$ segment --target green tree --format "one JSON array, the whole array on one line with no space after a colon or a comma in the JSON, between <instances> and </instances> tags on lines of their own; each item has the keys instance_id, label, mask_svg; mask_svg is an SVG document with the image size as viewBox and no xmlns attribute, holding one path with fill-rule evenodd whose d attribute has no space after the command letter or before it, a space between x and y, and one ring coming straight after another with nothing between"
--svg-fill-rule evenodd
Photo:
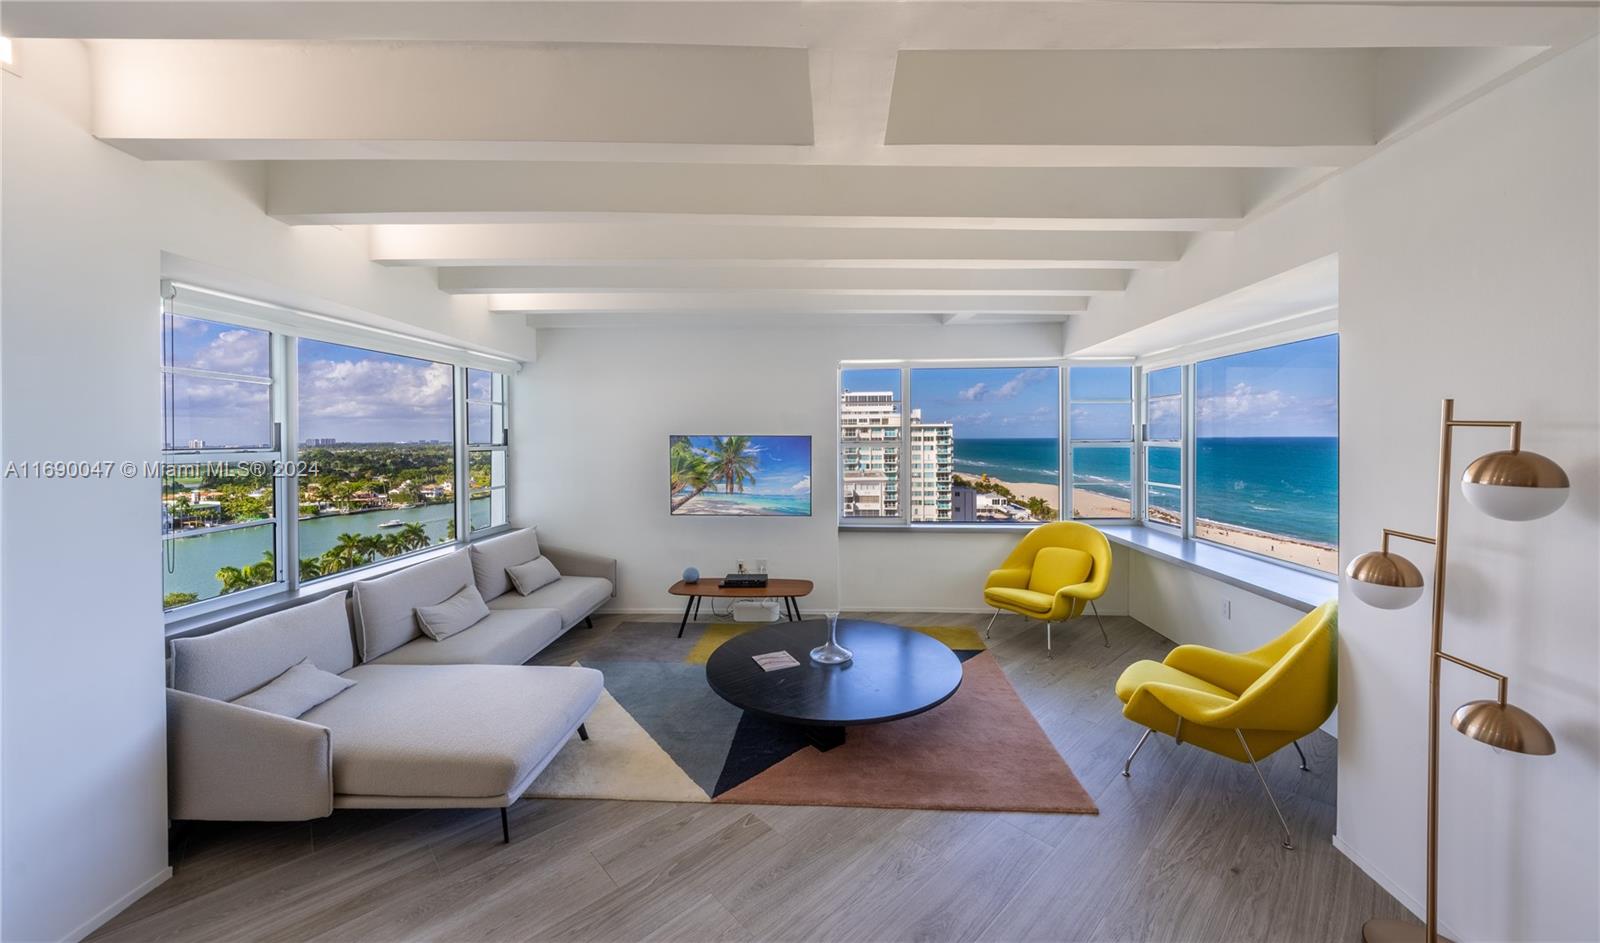
<instances>
[{"instance_id":1,"label":"green tree","mask_svg":"<svg viewBox=\"0 0 1600 943\"><path fill-rule=\"evenodd\" d=\"M163 609L169 609L192 603L198 601L198 595L194 593L182 592L169 592L164 595L163 600Z\"/></svg>"},{"instance_id":2,"label":"green tree","mask_svg":"<svg viewBox=\"0 0 1600 943\"><path fill-rule=\"evenodd\" d=\"M712 468L705 458L696 452L686 437L675 437L672 441L669 453L669 499L671 503L671 510L675 510L711 486L713 479Z\"/></svg>"},{"instance_id":3,"label":"green tree","mask_svg":"<svg viewBox=\"0 0 1600 943\"><path fill-rule=\"evenodd\" d=\"M405 525L397 535L400 539L401 552L422 549L430 545L431 541L424 526L419 523L413 522Z\"/></svg>"},{"instance_id":4,"label":"green tree","mask_svg":"<svg viewBox=\"0 0 1600 943\"><path fill-rule=\"evenodd\" d=\"M359 567L370 561L369 545L366 538L359 534L343 533L338 536L336 543L324 556L324 572L336 572ZM331 561L334 565L330 570L326 564Z\"/></svg>"},{"instance_id":5,"label":"green tree","mask_svg":"<svg viewBox=\"0 0 1600 943\"><path fill-rule=\"evenodd\" d=\"M222 585L222 593L227 594L274 582L278 576L274 552L267 549L259 562L242 567L221 567L215 576Z\"/></svg>"},{"instance_id":6,"label":"green tree","mask_svg":"<svg viewBox=\"0 0 1600 943\"><path fill-rule=\"evenodd\" d=\"M300 558L298 566L300 581L309 581L325 575L322 568L322 559L318 557Z\"/></svg>"},{"instance_id":7,"label":"green tree","mask_svg":"<svg viewBox=\"0 0 1600 943\"><path fill-rule=\"evenodd\" d=\"M759 463L759 456L751 449L748 436L737 435L724 437L714 437L711 449L710 462L713 480L722 482L725 493L742 492L746 483L753 483Z\"/></svg>"},{"instance_id":8,"label":"green tree","mask_svg":"<svg viewBox=\"0 0 1600 943\"><path fill-rule=\"evenodd\" d=\"M1043 498L1036 495L1027 499L1025 505L1031 515L1041 521L1053 521L1056 516L1056 510Z\"/></svg>"}]
</instances>

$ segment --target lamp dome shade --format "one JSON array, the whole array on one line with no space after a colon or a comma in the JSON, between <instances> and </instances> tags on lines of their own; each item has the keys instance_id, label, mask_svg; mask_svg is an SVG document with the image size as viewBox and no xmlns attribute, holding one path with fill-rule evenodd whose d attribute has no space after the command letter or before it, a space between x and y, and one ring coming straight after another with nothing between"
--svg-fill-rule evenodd
<instances>
[{"instance_id":1,"label":"lamp dome shade","mask_svg":"<svg viewBox=\"0 0 1600 943\"><path fill-rule=\"evenodd\" d=\"M1350 587L1358 599L1367 604L1380 609L1402 609L1414 603L1422 596L1423 578L1417 567L1404 557L1391 552L1373 551L1361 555L1352 560L1345 571Z\"/></svg>"},{"instance_id":2,"label":"lamp dome shade","mask_svg":"<svg viewBox=\"0 0 1600 943\"><path fill-rule=\"evenodd\" d=\"M1567 475L1557 463L1540 454L1523 450L1506 450L1485 454L1470 464L1462 476L1462 491L1467 500L1484 513L1501 520L1526 521L1544 517L1560 508L1570 494L1570 483Z\"/></svg>"},{"instance_id":3,"label":"lamp dome shade","mask_svg":"<svg viewBox=\"0 0 1600 943\"><path fill-rule=\"evenodd\" d=\"M1543 724L1530 714L1514 705L1501 703L1493 699L1472 701L1460 707L1452 716L1452 724L1459 732L1496 748L1531 755L1550 755L1556 752L1554 738Z\"/></svg>"}]
</instances>

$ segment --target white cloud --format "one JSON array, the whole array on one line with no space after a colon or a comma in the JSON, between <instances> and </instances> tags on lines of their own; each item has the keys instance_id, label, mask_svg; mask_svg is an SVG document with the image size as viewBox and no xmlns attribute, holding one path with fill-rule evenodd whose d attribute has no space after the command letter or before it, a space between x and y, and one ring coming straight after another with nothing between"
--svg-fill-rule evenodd
<instances>
[{"instance_id":1,"label":"white cloud","mask_svg":"<svg viewBox=\"0 0 1600 943\"><path fill-rule=\"evenodd\" d=\"M958 392L959 399L966 401L975 401L981 399L987 390L987 384L983 382L978 382L972 386Z\"/></svg>"},{"instance_id":2,"label":"white cloud","mask_svg":"<svg viewBox=\"0 0 1600 943\"><path fill-rule=\"evenodd\" d=\"M438 418L447 424L450 418L453 392L452 369L445 364L379 359L357 360L320 360L302 363L300 370L300 408L302 416L326 419L409 419Z\"/></svg>"},{"instance_id":3,"label":"white cloud","mask_svg":"<svg viewBox=\"0 0 1600 943\"><path fill-rule=\"evenodd\" d=\"M1003 399L1015 397L1027 386L1051 375L1051 370L1043 368L1030 368L1019 372L1004 384L993 392L994 398Z\"/></svg>"},{"instance_id":4,"label":"white cloud","mask_svg":"<svg viewBox=\"0 0 1600 943\"><path fill-rule=\"evenodd\" d=\"M220 331L206 346L195 352L191 363L196 368L210 371L250 375L265 375L267 371L268 346L265 335L260 332L239 329Z\"/></svg>"},{"instance_id":5,"label":"white cloud","mask_svg":"<svg viewBox=\"0 0 1600 943\"><path fill-rule=\"evenodd\" d=\"M809 491L811 486L811 480L809 475L799 480L791 489L792 491L799 492Z\"/></svg>"}]
</instances>

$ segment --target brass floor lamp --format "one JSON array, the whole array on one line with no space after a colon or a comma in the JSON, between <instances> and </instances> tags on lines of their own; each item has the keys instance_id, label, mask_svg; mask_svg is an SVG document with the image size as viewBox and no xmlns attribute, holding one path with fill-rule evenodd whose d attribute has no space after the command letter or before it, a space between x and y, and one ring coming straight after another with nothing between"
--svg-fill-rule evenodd
<instances>
[{"instance_id":1,"label":"brass floor lamp","mask_svg":"<svg viewBox=\"0 0 1600 943\"><path fill-rule=\"evenodd\" d=\"M1453 431L1463 428L1509 428L1511 449L1487 453L1469 464L1462 477L1462 491L1470 503L1491 516L1504 520L1523 521L1543 517L1559 509L1571 491L1568 478L1559 465L1542 455L1521 449L1521 421L1462 420L1454 418L1454 400L1444 399L1442 406L1435 534L1433 538L1384 528L1380 549L1354 558L1346 570L1354 596L1368 604L1382 609L1397 609L1414 604L1422 595L1423 579L1416 565L1388 549L1391 536L1434 546L1431 628L1429 740L1425 926L1391 918L1368 920L1363 927L1364 943L1450 943L1438 935L1438 840L1440 672L1446 661L1494 679L1499 687L1496 699L1472 701L1455 710L1451 723L1461 733L1497 748L1526 754L1547 755L1556 752L1552 735L1534 716L1507 702L1508 677L1448 653L1442 647Z\"/></svg>"}]
</instances>

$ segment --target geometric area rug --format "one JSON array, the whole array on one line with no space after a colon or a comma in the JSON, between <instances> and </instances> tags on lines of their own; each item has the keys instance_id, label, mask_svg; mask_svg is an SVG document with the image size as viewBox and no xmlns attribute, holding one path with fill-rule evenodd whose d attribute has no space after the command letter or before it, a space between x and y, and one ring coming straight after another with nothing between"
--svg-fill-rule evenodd
<instances>
[{"instance_id":1,"label":"geometric area rug","mask_svg":"<svg viewBox=\"0 0 1600 943\"><path fill-rule=\"evenodd\" d=\"M963 681L953 697L927 712L897 721L850 728L846 743L825 752L817 751L796 728L742 712L712 692L705 679L706 657L730 637L760 627L756 624L698 624L676 639L676 625L626 622L590 648L580 663L603 672L606 690L587 722L588 742L571 741L525 793L531 797L952 810L1096 813L1096 806L1015 691L978 631L967 628L913 627L951 646L963 663Z\"/></svg>"}]
</instances>

